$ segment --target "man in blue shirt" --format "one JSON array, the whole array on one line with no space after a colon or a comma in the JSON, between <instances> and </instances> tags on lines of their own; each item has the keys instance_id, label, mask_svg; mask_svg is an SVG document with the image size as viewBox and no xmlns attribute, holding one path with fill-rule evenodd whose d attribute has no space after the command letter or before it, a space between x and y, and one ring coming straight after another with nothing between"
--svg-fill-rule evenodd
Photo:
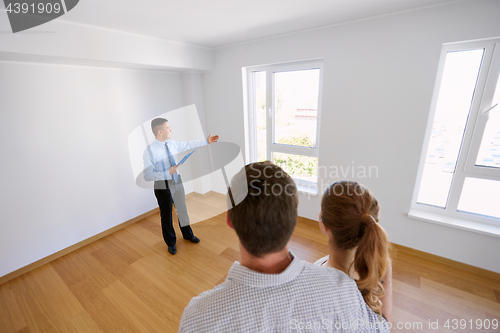
<instances>
[{"instance_id":1,"label":"man in blue shirt","mask_svg":"<svg viewBox=\"0 0 500 333\"><path fill-rule=\"evenodd\" d=\"M182 142L171 140L171 131L170 126L167 120L163 118L154 118L151 123L152 131L155 136L155 140L148 146L143 155L144 167L144 179L147 181L154 181L154 192L157 199L160 210L162 230L163 237L168 247L169 253L174 254L177 252L176 247L176 237L172 221L172 207L174 203L177 212L179 225L184 239L186 239L197 244L200 240L193 233L191 227L185 201L185 193L181 177L178 173L179 166L174 158L179 152L195 148L218 141L219 135L212 136L211 133L206 140L197 140L186 142Z\"/></svg>"}]
</instances>

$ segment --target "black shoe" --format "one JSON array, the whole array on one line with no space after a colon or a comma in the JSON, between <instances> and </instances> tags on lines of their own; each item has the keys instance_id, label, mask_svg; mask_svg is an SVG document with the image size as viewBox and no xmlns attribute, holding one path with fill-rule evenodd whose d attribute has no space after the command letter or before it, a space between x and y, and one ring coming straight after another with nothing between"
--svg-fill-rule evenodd
<instances>
[{"instance_id":1,"label":"black shoe","mask_svg":"<svg viewBox=\"0 0 500 333\"><path fill-rule=\"evenodd\" d=\"M195 236L190 237L192 238L184 238L187 240L191 241L192 243L196 243L200 242L200 239Z\"/></svg>"},{"instance_id":2,"label":"black shoe","mask_svg":"<svg viewBox=\"0 0 500 333\"><path fill-rule=\"evenodd\" d=\"M168 252L173 255L176 254L177 250L176 251L176 247L175 245L173 246L168 246Z\"/></svg>"}]
</instances>

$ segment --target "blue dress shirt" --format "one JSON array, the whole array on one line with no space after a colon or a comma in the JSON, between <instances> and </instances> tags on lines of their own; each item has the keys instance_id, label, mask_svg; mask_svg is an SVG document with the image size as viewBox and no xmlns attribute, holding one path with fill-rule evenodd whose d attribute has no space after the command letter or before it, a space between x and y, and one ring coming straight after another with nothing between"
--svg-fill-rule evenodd
<instances>
[{"instance_id":1,"label":"blue dress shirt","mask_svg":"<svg viewBox=\"0 0 500 333\"><path fill-rule=\"evenodd\" d=\"M172 166L169 160L164 142L154 139L154 141L148 146L143 155L144 169L144 179L147 181L152 181L171 180L174 178L170 175L169 170ZM208 144L207 140L197 140L186 142L181 142L169 139L166 142L171 153L174 157L179 153L183 151L193 149Z\"/></svg>"}]
</instances>

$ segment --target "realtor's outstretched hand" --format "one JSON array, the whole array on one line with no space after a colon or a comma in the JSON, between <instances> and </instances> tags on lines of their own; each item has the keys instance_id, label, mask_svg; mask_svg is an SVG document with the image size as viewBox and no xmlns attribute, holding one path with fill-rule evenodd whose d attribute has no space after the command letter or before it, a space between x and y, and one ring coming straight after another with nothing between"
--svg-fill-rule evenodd
<instances>
[{"instance_id":1,"label":"realtor's outstretched hand","mask_svg":"<svg viewBox=\"0 0 500 333\"><path fill-rule=\"evenodd\" d=\"M207 138L208 145L209 144L210 144L218 141L219 139L219 135L212 136L211 134L211 132Z\"/></svg>"}]
</instances>

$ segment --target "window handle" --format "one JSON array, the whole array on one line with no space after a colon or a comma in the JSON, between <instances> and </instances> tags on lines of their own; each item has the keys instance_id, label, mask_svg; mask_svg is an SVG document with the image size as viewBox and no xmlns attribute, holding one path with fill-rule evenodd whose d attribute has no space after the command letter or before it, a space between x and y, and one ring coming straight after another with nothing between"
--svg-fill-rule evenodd
<instances>
[{"instance_id":1,"label":"window handle","mask_svg":"<svg viewBox=\"0 0 500 333\"><path fill-rule=\"evenodd\" d=\"M484 111L480 114L485 115L486 115L494 108L498 105L498 103L492 106L488 109Z\"/></svg>"}]
</instances>

